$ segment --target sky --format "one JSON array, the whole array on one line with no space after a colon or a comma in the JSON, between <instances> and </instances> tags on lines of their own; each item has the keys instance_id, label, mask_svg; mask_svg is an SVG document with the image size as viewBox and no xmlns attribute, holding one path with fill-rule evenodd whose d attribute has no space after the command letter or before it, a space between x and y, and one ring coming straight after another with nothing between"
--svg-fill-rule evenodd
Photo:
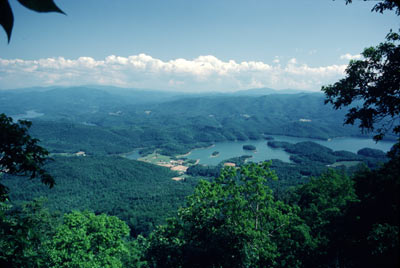
<instances>
[{"instance_id":1,"label":"sky","mask_svg":"<svg viewBox=\"0 0 400 268\"><path fill-rule=\"evenodd\" d=\"M7 89L44 86L110 85L119 87L196 92L226 92L253 88L294 89L320 91L321 86L333 83L344 77L346 67L350 59L359 59L364 48L376 45L383 41L389 29L400 29L399 17L389 10L382 14L369 11L377 1L356 1L346 6L344 0L184 0L54 0L67 15L55 13L37 13L23 7L15 0L9 0L14 13L14 27L10 44L4 31L0 30L0 89Z\"/></svg>"}]
</instances>

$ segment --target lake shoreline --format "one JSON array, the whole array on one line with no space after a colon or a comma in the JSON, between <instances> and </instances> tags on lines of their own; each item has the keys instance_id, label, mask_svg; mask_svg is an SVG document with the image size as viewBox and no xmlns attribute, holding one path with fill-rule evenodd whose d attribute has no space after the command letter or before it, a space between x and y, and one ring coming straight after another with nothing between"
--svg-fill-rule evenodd
<instances>
[{"instance_id":1,"label":"lake shoreline","mask_svg":"<svg viewBox=\"0 0 400 268\"><path fill-rule=\"evenodd\" d=\"M185 157L191 155L192 152L199 149L209 149L215 147L216 144L212 144L212 145L205 147L198 147L191 149L188 153L180 155L177 155L174 157L178 158Z\"/></svg>"},{"instance_id":2,"label":"lake shoreline","mask_svg":"<svg viewBox=\"0 0 400 268\"><path fill-rule=\"evenodd\" d=\"M289 163L293 162L290 159L291 154L282 149L269 147L266 140L261 139L259 140L235 141L217 142L212 146L200 148L196 148L190 151L190 154L185 154L191 159L200 159L200 164L211 165L216 165L221 161L235 157L239 157L247 153L241 148L245 144L252 144L257 148L256 152L252 151L246 151L252 154L254 162L265 161L276 159ZM331 149L334 151L348 151L357 154L358 150L365 148L371 148L381 150L385 152L389 151L393 143L385 141L377 144L371 139L367 138L356 138L352 136L347 137L335 138L329 140L324 140L309 138L278 135L273 135L274 141L288 142L292 144L295 144L300 142L311 141ZM211 156L214 150L219 152L218 158ZM210 149L211 147L215 149Z\"/></svg>"},{"instance_id":3,"label":"lake shoreline","mask_svg":"<svg viewBox=\"0 0 400 268\"><path fill-rule=\"evenodd\" d=\"M260 140L233 141L215 142L209 146L205 146L194 148L184 154L174 156L177 158L188 158L196 161L199 160L203 164L215 165L219 162L234 157L238 157L246 154L246 151L242 149L240 145L248 144L252 144L256 145L257 153L252 152L255 162L273 159L279 159L290 164L290 154L283 152L278 148L272 148L267 145L267 141L264 139L258 139ZM339 151L343 150L355 153L362 148L370 148L377 149L388 152L395 142L381 141L376 144L372 139L364 137L363 138L351 136L341 137L334 138L330 140L324 140L309 138L291 136L277 135L269 135L276 141L288 142L294 144L299 142L310 141L320 144L335 151ZM134 160L135 158L130 157L131 154L138 154L139 147L134 150L120 155ZM213 151L217 151L220 153L216 156L212 156ZM234 148L238 146L240 146L240 148ZM213 150L210 148L216 148L217 148Z\"/></svg>"}]
</instances>

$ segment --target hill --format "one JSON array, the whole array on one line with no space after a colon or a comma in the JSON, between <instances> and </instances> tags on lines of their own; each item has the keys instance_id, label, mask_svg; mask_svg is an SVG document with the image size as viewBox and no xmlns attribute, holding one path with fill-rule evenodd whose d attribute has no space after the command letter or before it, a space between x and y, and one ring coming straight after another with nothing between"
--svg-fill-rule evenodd
<instances>
[{"instance_id":1,"label":"hill","mask_svg":"<svg viewBox=\"0 0 400 268\"><path fill-rule=\"evenodd\" d=\"M54 88L47 90L0 91L0 101L1 111L18 118L28 118L34 122L31 131L32 135L42 140L42 144L52 152L69 152L84 151L88 154L97 155L125 153L139 147L144 155L158 149L166 155L183 154L196 147L206 146L219 141L260 139L269 134L284 135L325 139L340 136L359 136L358 128L342 125L345 111L335 111L323 104L324 96L316 93L274 94L258 96L223 94L209 96L193 94L182 94L153 91L106 88L75 87L75 88Z\"/></svg>"},{"instance_id":2,"label":"hill","mask_svg":"<svg viewBox=\"0 0 400 268\"><path fill-rule=\"evenodd\" d=\"M177 174L166 168L138 161L117 157L54 157L54 161L47 164L46 169L54 176L56 184L52 190L34 180L28 180L24 178L5 176L1 181L11 189L11 199L18 202L27 201L43 196L48 199L47 205L52 210L64 213L74 210L90 210L97 214L104 213L117 216L127 222L134 234L149 232L155 226L164 222L165 218L174 215L178 207L182 205L185 197L191 193L197 181L193 179L189 181L174 181L170 179Z\"/></svg>"}]
</instances>

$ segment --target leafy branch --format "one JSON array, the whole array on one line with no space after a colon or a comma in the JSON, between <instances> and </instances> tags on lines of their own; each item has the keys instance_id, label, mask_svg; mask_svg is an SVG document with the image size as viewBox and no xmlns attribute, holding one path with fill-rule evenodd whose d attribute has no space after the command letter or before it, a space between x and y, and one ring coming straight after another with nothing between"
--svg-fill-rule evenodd
<instances>
[{"instance_id":1,"label":"leafy branch","mask_svg":"<svg viewBox=\"0 0 400 268\"><path fill-rule=\"evenodd\" d=\"M31 10L42 13L53 12L60 13L66 15L54 2L53 0L18 0L19 3L25 7ZM8 0L0 0L0 24L4 29L7 35L8 39L8 44L11 38L14 21L14 15Z\"/></svg>"},{"instance_id":2,"label":"leafy branch","mask_svg":"<svg viewBox=\"0 0 400 268\"><path fill-rule=\"evenodd\" d=\"M374 6L371 11L376 12L383 13L383 11L387 10L391 10L395 9L396 14L399 15L400 15L400 4L399 0L382 0L384 1L376 0L362 0L365 1L376 1L380 2L375 5ZM346 0L346 5L349 4L350 4L354 1L352 0Z\"/></svg>"}]
</instances>

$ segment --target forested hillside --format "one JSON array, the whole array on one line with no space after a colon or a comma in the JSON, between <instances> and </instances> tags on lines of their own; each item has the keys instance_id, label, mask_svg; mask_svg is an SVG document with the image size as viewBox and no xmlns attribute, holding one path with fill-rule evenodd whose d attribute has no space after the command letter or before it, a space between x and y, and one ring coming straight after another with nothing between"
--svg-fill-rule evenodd
<instances>
[{"instance_id":1,"label":"forested hillside","mask_svg":"<svg viewBox=\"0 0 400 268\"><path fill-rule=\"evenodd\" d=\"M126 223L117 218L103 214L97 215L89 211L66 213L63 217L44 208L41 201L28 202L21 207L12 207L7 203L1 203L1 246L0 263L20 267L27 263L54 267L86 264L108 266L110 262L117 267L213 267L216 263L222 267L242 267L246 265L254 267L334 267L339 263L357 267L375 267L381 265L394 268L398 262L396 252L399 246L397 237L398 217L399 164L398 155L381 168L374 171L364 170L352 178L331 170L303 185L292 189L287 201L277 200L267 185L268 181L278 179L267 163L245 165L238 169L225 168L218 177L210 181L201 180L176 216L159 226L148 236L128 237L129 229ZM371 218L371 208L376 211ZM136 200L128 200L131 205ZM145 209L142 205L136 209Z\"/></svg>"},{"instance_id":2,"label":"forested hillside","mask_svg":"<svg viewBox=\"0 0 400 268\"><path fill-rule=\"evenodd\" d=\"M147 233L156 226L164 222L166 218L175 215L177 208L183 204L185 197L191 193L198 180L194 178L186 181L173 181L172 178L178 174L166 168L138 161L117 157L81 157L76 156L72 157L54 157L54 161L46 165L46 170L50 171L57 184L51 189L34 181L12 176L5 176L2 180L4 184L10 188L11 200L17 203L43 197L47 199L46 206L53 211L58 211L62 213L69 212L73 210L88 210L97 213L104 213L117 216L125 221L130 226L132 234Z\"/></svg>"},{"instance_id":3,"label":"forested hillside","mask_svg":"<svg viewBox=\"0 0 400 268\"><path fill-rule=\"evenodd\" d=\"M84 151L90 154L113 154L131 151L135 148L141 148L144 155L158 148L165 154L170 155L187 152L193 148L206 146L218 141L260 139L265 134L274 134L325 139L340 136L356 136L360 135L356 128L342 125L341 120L344 116L345 111L335 112L323 104L323 94L273 94L262 96L241 96L219 95L214 96L172 95L161 100L162 93L157 98L157 92L123 91L127 96L121 95L121 89L115 92L89 88L65 88L40 91L30 91L14 92L4 91L0 92L0 104L8 114L22 119L28 111L35 111L35 118L28 118L34 122L31 132L33 136L39 138L44 146L52 153Z\"/></svg>"},{"instance_id":4,"label":"forested hillside","mask_svg":"<svg viewBox=\"0 0 400 268\"><path fill-rule=\"evenodd\" d=\"M319 94L276 94L249 96L244 91L238 96L231 94L219 94L212 96L186 95L171 93L158 94L155 90L147 92L135 90L131 91L117 88L83 88L30 89L0 92L0 101L8 112L22 118L27 111L34 110L30 132L32 136L40 139L40 144L49 150L54 160L47 164L46 168L54 177L56 185L52 190L34 182L7 176L2 180L11 190L11 197L14 202L28 201L44 195L49 201L45 205L53 211L69 212L75 209L88 209L95 212L118 216L128 224L133 234L147 233L174 213L192 191L201 177L209 180L218 176L225 162L232 162L240 167L252 158L223 159L218 166L193 165L188 168L186 178L181 181L170 180L178 174L162 167L115 156L139 148L143 156L156 150L157 154L174 156L186 153L193 148L208 146L214 142L230 140L269 139L265 134L283 134L322 138L346 135L360 135L354 128L342 126L338 117L343 117L344 112L336 112L323 105L323 96ZM312 142L292 144L268 140L268 147L282 148L291 154L291 163L272 160L271 168L276 171L280 179L275 181L268 181L268 186L273 188L275 198L286 198L290 187L308 182L310 176L320 176L330 165L349 174L353 173L361 162L373 169L387 160L384 156L367 151L363 155L346 152L337 152ZM87 156L76 157L78 151Z\"/></svg>"},{"instance_id":5,"label":"forested hillside","mask_svg":"<svg viewBox=\"0 0 400 268\"><path fill-rule=\"evenodd\" d=\"M10 199L17 204L41 197L47 198L45 206L54 212L58 211L62 213L70 212L74 210L86 210L116 216L125 221L131 229L132 235L147 234L158 225L164 223L166 218L175 215L177 209L184 204L185 197L191 194L200 179L210 180L219 176L225 162L235 163L237 167L245 165L247 161L251 161L251 156L246 156L223 160L218 166L211 166L196 164L189 167L184 180L175 181L171 178L179 176L177 172L152 164L116 156L72 156L54 156L52 161L44 167L54 178L56 185L51 189L34 181L8 175L1 180L11 190ZM388 160L382 151L363 148L358 154L344 151L335 151L313 142L301 142L296 144L268 141L269 146L282 146L292 154L293 163L287 163L276 159L272 160L270 168L275 171L279 179L266 181L266 185L272 189L274 197L280 199L287 199L291 188L308 182L311 176L319 176L328 170L328 167L333 168L344 174L352 174L363 166L375 168Z\"/></svg>"}]
</instances>

